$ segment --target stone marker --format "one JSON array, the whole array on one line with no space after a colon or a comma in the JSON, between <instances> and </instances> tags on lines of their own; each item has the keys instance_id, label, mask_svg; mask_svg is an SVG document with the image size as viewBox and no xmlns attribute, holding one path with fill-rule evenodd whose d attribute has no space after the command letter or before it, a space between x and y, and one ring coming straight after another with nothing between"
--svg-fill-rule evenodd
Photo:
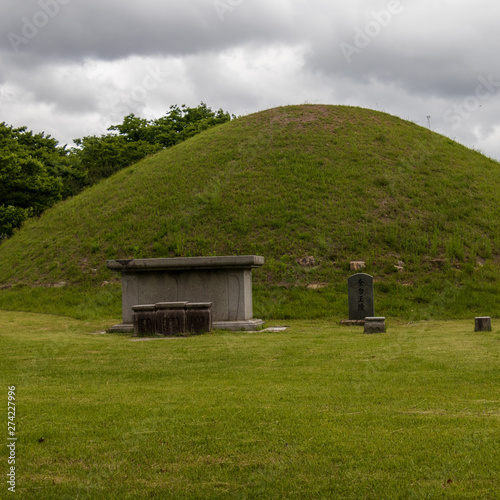
<instances>
[{"instance_id":1,"label":"stone marker","mask_svg":"<svg viewBox=\"0 0 500 500\"><path fill-rule=\"evenodd\" d=\"M166 336L175 336L183 334L186 330L186 312L185 310L187 302L164 302L156 304L156 323L157 333Z\"/></svg>"},{"instance_id":2,"label":"stone marker","mask_svg":"<svg viewBox=\"0 0 500 500\"><path fill-rule=\"evenodd\" d=\"M365 261L351 261L350 263L350 267L351 271L358 271L365 268L366 266L366 265Z\"/></svg>"},{"instance_id":3,"label":"stone marker","mask_svg":"<svg viewBox=\"0 0 500 500\"><path fill-rule=\"evenodd\" d=\"M145 305L136 305L132 306L133 314L133 326L134 336L142 336L151 335L156 332L156 308L154 304L147 304Z\"/></svg>"},{"instance_id":4,"label":"stone marker","mask_svg":"<svg viewBox=\"0 0 500 500\"><path fill-rule=\"evenodd\" d=\"M385 333L386 329L385 328L385 317L366 317L364 325L364 332L369 334L374 333Z\"/></svg>"},{"instance_id":5,"label":"stone marker","mask_svg":"<svg viewBox=\"0 0 500 500\"><path fill-rule=\"evenodd\" d=\"M186 303L186 331L192 333L202 333L211 331L212 327L212 316L211 311L212 307L212 303Z\"/></svg>"},{"instance_id":6,"label":"stone marker","mask_svg":"<svg viewBox=\"0 0 500 500\"><path fill-rule=\"evenodd\" d=\"M490 331L492 331L491 324L491 317L476 317L475 320L475 332Z\"/></svg>"},{"instance_id":7,"label":"stone marker","mask_svg":"<svg viewBox=\"0 0 500 500\"><path fill-rule=\"evenodd\" d=\"M315 266L315 260L313 256L306 256L306 257L298 259L296 259L296 262L303 267L311 267Z\"/></svg>"},{"instance_id":8,"label":"stone marker","mask_svg":"<svg viewBox=\"0 0 500 500\"><path fill-rule=\"evenodd\" d=\"M374 302L373 277L367 274L359 273L348 277L348 292L349 314L349 320L362 320L368 317L374 317Z\"/></svg>"}]
</instances>

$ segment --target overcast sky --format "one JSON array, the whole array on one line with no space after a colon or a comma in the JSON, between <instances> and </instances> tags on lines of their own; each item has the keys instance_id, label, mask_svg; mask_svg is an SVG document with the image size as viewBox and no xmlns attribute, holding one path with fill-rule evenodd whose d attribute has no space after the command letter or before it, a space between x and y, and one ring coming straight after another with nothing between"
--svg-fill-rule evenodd
<instances>
[{"instance_id":1,"label":"overcast sky","mask_svg":"<svg viewBox=\"0 0 500 500\"><path fill-rule=\"evenodd\" d=\"M0 120L15 126L25 125L36 132L46 131L64 145L86 135L98 135L130 113L147 118L162 117L172 104L196 106L202 101L214 109L223 109L239 116L282 105L310 103L353 105L384 111L432 129L500 160L500 3L496 0L219 0L0 0Z\"/></svg>"}]
</instances>

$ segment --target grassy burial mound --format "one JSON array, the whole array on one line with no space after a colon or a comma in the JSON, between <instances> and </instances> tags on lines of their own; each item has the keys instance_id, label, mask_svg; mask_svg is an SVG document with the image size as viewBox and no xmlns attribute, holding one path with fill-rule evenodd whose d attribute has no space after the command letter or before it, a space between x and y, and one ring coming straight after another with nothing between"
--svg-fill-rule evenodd
<instances>
[{"instance_id":1,"label":"grassy burial mound","mask_svg":"<svg viewBox=\"0 0 500 500\"><path fill-rule=\"evenodd\" d=\"M343 310L344 297L337 298L345 289L351 260L366 260L366 271L375 277L377 312L389 315L418 315L465 316L469 314L500 314L497 298L500 292L500 164L427 129L384 113L344 106L305 105L281 107L243 117L210 130L140 162L47 211L40 219L28 222L18 233L0 245L0 285L44 285L62 282L95 286L115 278L105 267L106 259L151 257L260 254L266 258L266 265L255 273L257 315L310 316Z\"/></svg>"}]
</instances>

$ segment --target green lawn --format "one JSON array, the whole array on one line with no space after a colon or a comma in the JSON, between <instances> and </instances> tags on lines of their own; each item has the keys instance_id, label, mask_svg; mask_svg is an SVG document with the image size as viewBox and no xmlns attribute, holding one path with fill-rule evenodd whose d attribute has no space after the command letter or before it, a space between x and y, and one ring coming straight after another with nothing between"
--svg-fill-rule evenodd
<instances>
[{"instance_id":1,"label":"green lawn","mask_svg":"<svg viewBox=\"0 0 500 500\"><path fill-rule=\"evenodd\" d=\"M16 447L17 497L30 499L253 498L402 498L498 498L500 452L499 439L500 393L500 336L495 320L492 333L474 333L474 321L423 322L409 323L387 319L387 334L364 335L359 327L343 327L332 321L279 321L289 327L285 332L233 333L218 332L187 338L134 341L129 336L100 334L113 320L85 321L59 316L0 311L1 375L4 405L6 409L8 386L16 386ZM7 447L1 447L2 475L7 472ZM0 497L8 498L7 484L4 480ZM7 443L7 424L2 439Z\"/></svg>"}]
</instances>

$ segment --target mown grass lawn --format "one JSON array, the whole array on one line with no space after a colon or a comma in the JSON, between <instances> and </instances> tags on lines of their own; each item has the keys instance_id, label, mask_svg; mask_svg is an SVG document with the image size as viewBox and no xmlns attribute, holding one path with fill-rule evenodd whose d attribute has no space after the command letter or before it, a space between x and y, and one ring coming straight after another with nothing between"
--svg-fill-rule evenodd
<instances>
[{"instance_id":1,"label":"mown grass lawn","mask_svg":"<svg viewBox=\"0 0 500 500\"><path fill-rule=\"evenodd\" d=\"M16 386L17 497L33 499L165 498L169 499L266 498L498 498L500 451L499 441L500 405L500 336L497 328L491 333L474 333L474 321L461 321L406 323L387 320L387 334L363 335L360 328L344 327L328 321L287 321L285 332L233 333L218 332L189 338L134 341L129 336L100 334L113 321L83 321L57 316L1 311L0 316L1 376L5 409L8 386ZM5 445L0 456L3 478L7 470L7 453ZM7 483L3 481L1 496L7 497ZM7 443L7 424L2 439Z\"/></svg>"}]
</instances>

